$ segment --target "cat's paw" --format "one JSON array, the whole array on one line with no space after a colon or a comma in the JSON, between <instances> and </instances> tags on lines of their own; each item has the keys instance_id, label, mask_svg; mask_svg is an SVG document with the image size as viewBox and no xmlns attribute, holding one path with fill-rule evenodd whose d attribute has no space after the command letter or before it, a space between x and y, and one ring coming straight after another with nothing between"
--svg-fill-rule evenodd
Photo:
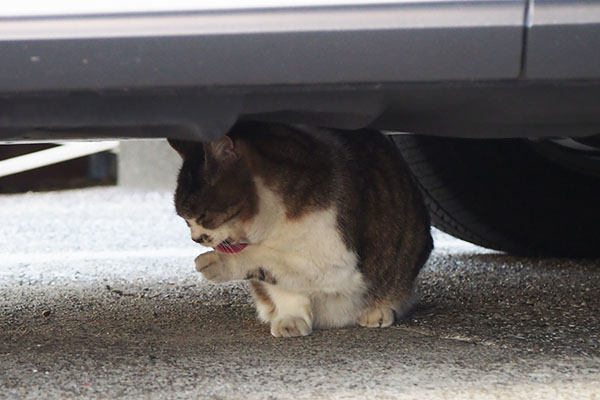
<instances>
[{"instance_id":1,"label":"cat's paw","mask_svg":"<svg viewBox=\"0 0 600 400\"><path fill-rule=\"evenodd\" d=\"M293 337L306 336L312 333L312 327L310 322L301 317L289 316L285 317L276 319L271 322L271 334L276 337Z\"/></svg>"},{"instance_id":2,"label":"cat's paw","mask_svg":"<svg viewBox=\"0 0 600 400\"><path fill-rule=\"evenodd\" d=\"M359 325L365 327L378 327L383 328L388 327L394 323L395 317L394 312L391 308L382 306L380 307L376 307L363 311L359 319Z\"/></svg>"},{"instance_id":3,"label":"cat's paw","mask_svg":"<svg viewBox=\"0 0 600 400\"><path fill-rule=\"evenodd\" d=\"M196 270L202 274L204 278L214 283L222 283L231 280L229 275L225 266L221 261L219 254L214 251L200 254L195 260Z\"/></svg>"}]
</instances>

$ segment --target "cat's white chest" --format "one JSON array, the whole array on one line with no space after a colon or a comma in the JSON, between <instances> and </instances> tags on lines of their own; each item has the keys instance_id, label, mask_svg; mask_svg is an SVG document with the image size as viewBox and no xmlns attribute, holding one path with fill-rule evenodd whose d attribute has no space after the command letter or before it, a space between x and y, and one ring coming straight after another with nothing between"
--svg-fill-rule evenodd
<instances>
[{"instance_id":1,"label":"cat's white chest","mask_svg":"<svg viewBox=\"0 0 600 400\"><path fill-rule=\"evenodd\" d=\"M310 298L314 317L314 324L319 327L342 326L356 323L356 317L362 308L366 286L363 276L358 269L358 260L355 253L347 249L336 226L336 214L334 209L313 212L296 221L290 221L274 230L274 235L267 240L261 250L276 255L272 268L278 279L278 286L287 291L302 294Z\"/></svg>"},{"instance_id":2,"label":"cat's white chest","mask_svg":"<svg viewBox=\"0 0 600 400\"><path fill-rule=\"evenodd\" d=\"M288 289L308 294L319 293L354 295L364 290L364 281L357 267L358 261L356 254L347 248L337 227L337 213L334 207L310 212L298 218L292 219L285 217L284 207L279 197L263 186L259 184L260 207L255 232L250 232L261 239L259 252L264 254L266 260L272 260L269 266L280 277L278 281Z\"/></svg>"}]
</instances>

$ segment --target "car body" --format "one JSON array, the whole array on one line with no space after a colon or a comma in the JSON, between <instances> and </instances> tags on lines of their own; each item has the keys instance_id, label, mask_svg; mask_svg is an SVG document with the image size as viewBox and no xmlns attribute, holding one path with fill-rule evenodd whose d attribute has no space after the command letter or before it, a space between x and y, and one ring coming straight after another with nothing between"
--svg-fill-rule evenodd
<instances>
[{"instance_id":1,"label":"car body","mask_svg":"<svg viewBox=\"0 0 600 400\"><path fill-rule=\"evenodd\" d=\"M70 5L64 1L39 9L17 5L5 8L0 25L0 139L13 141L101 137L164 137L167 126L177 136L205 139L217 137L241 117L323 125L346 129L367 127L393 131L467 137L586 136L600 132L600 1L515 0L305 1L226 1L198 6L183 2L161 7L134 2L105 6Z\"/></svg>"}]
</instances>

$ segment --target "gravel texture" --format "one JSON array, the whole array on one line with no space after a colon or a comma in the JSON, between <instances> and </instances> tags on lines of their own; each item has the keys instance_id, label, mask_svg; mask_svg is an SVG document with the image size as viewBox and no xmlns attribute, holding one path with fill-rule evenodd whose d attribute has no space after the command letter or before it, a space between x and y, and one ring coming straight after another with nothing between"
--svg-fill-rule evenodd
<instances>
[{"instance_id":1,"label":"gravel texture","mask_svg":"<svg viewBox=\"0 0 600 400\"><path fill-rule=\"evenodd\" d=\"M343 399L600 399L600 260L580 260L521 258L485 250L434 232L437 248L419 278L419 302L411 316L386 330L358 328L318 331L303 339L271 338L268 327L257 322L245 283L214 286L204 282L194 270L193 259L201 249L189 239L186 225L174 215L170 194L106 188L52 193L0 196L0 399L43 398L108 398L311 399L320 398Z\"/></svg>"}]
</instances>

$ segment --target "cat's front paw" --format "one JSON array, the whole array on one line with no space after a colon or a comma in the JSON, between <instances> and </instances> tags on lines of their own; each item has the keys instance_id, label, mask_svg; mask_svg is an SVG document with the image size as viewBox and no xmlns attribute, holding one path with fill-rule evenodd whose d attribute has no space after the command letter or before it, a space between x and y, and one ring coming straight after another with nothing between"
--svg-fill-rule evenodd
<instances>
[{"instance_id":1,"label":"cat's front paw","mask_svg":"<svg viewBox=\"0 0 600 400\"><path fill-rule=\"evenodd\" d=\"M231 278L227 272L226 266L222 263L220 255L214 251L200 254L195 260L196 270L202 274L204 278L214 283L222 283L231 280Z\"/></svg>"},{"instance_id":2,"label":"cat's front paw","mask_svg":"<svg viewBox=\"0 0 600 400\"><path fill-rule=\"evenodd\" d=\"M312 327L310 322L301 317L289 316L275 319L271 322L271 334L276 337L294 337L305 336L309 335L312 331Z\"/></svg>"}]
</instances>

